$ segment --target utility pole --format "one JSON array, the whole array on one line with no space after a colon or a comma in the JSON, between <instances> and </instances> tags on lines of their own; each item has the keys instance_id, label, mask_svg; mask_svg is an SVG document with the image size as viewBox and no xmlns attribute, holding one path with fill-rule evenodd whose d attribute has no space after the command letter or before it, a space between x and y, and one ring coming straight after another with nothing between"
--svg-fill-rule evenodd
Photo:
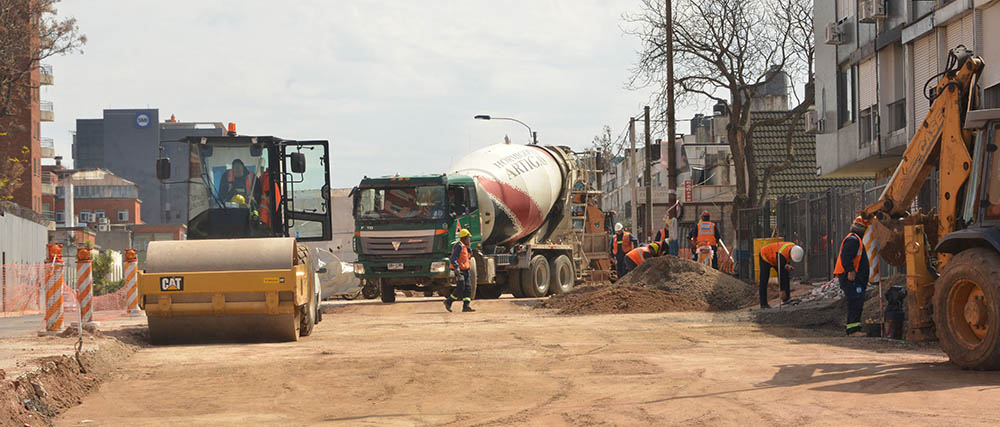
<instances>
[{"instance_id":1,"label":"utility pole","mask_svg":"<svg viewBox=\"0 0 1000 427\"><path fill-rule=\"evenodd\" d=\"M677 157L675 137L676 133L675 116L674 87L672 19L672 1L668 0L665 5L666 19L666 47L667 85L666 89L667 97L667 130L668 152L668 206L674 206L677 201L676 188L677 190ZM668 216L675 218L679 215L675 209L673 212L668 212Z\"/></svg>"},{"instance_id":2,"label":"utility pole","mask_svg":"<svg viewBox=\"0 0 1000 427\"><path fill-rule=\"evenodd\" d=\"M645 127L644 131L645 143L645 159L644 182L645 187L644 226L644 238L647 242L652 240L652 208L653 204L652 195L651 169L652 149L651 137L650 110L650 106L644 106L644 117Z\"/></svg>"},{"instance_id":3,"label":"utility pole","mask_svg":"<svg viewBox=\"0 0 1000 427\"><path fill-rule=\"evenodd\" d=\"M629 170L627 176L631 193L631 205L630 210L632 230L633 234L638 230L637 221L637 210L638 192L636 180L637 169L636 152L635 118L631 117L629 123L629 138L631 147L629 152L630 164Z\"/></svg>"}]
</instances>

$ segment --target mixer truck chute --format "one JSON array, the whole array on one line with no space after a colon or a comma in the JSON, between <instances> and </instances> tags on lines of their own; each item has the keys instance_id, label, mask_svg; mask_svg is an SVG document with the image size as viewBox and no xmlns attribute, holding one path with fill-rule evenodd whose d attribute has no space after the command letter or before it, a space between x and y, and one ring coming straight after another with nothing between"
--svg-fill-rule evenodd
<instances>
[{"instance_id":1,"label":"mixer truck chute","mask_svg":"<svg viewBox=\"0 0 1000 427\"><path fill-rule=\"evenodd\" d=\"M606 258L608 239L603 230L604 215L594 207L599 192L592 190L596 159L595 155L578 156L566 147L496 144L473 152L456 162L449 174L425 176L365 178L354 191L356 232L355 249L359 258L354 273L364 280L366 286L378 288L384 302L393 302L395 289L446 292L453 278L447 259L459 229L470 230L473 253L473 286L478 298L498 298L503 292L532 297L569 291L601 258Z\"/></svg>"},{"instance_id":2,"label":"mixer truck chute","mask_svg":"<svg viewBox=\"0 0 1000 427\"><path fill-rule=\"evenodd\" d=\"M321 315L319 308L320 295L314 258L301 241L330 240L332 236L330 214L328 145L326 141L293 141L270 137L229 136L187 138L186 180L172 182L186 184L188 191L188 240L150 242L138 276L139 304L146 310L151 340L155 343L210 340L293 340L309 334ZM161 159L157 165L159 179L169 179L169 160Z\"/></svg>"}]
</instances>

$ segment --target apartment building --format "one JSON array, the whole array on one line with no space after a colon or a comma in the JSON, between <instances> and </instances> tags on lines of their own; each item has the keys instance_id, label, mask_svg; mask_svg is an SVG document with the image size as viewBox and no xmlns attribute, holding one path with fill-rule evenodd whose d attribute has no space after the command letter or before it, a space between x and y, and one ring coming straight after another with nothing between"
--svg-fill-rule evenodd
<instances>
[{"instance_id":1,"label":"apartment building","mask_svg":"<svg viewBox=\"0 0 1000 427\"><path fill-rule=\"evenodd\" d=\"M987 66L980 81L985 107L1000 107L1000 0L825 0L815 2L816 72L816 113L810 125L816 136L817 175L832 177L848 176L885 177L891 173L905 148L929 110L930 104L924 92L925 85L945 68L949 50L962 44L984 58Z\"/></svg>"}]
</instances>

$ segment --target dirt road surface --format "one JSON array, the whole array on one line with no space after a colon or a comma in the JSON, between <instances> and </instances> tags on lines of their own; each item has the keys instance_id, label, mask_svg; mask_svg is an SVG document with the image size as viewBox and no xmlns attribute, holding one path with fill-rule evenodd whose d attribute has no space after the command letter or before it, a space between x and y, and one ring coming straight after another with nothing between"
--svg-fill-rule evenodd
<instances>
[{"instance_id":1,"label":"dirt road surface","mask_svg":"<svg viewBox=\"0 0 1000 427\"><path fill-rule=\"evenodd\" d=\"M392 306L369 302L331 305L313 335L296 343L151 347L134 354L94 393L55 420L56 425L310 425L688 425L996 425L1000 410L1000 373L967 372L954 369L937 349L863 338L829 337L817 332L759 327L751 323L729 323L710 313L642 314L565 317L529 308L524 300L477 301L478 313L445 313L439 300L403 299Z\"/></svg>"}]
</instances>

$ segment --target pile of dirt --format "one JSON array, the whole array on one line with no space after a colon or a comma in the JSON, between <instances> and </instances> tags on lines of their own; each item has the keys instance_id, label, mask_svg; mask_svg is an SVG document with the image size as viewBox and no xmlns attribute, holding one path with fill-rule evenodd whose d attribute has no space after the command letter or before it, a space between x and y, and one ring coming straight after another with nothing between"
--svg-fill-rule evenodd
<instances>
[{"instance_id":1,"label":"pile of dirt","mask_svg":"<svg viewBox=\"0 0 1000 427\"><path fill-rule=\"evenodd\" d=\"M641 287L655 289L686 296L705 302L713 310L733 310L749 306L758 300L756 287L719 271L689 260L672 256L664 256L648 260L618 281L616 285Z\"/></svg>"},{"instance_id":2,"label":"pile of dirt","mask_svg":"<svg viewBox=\"0 0 1000 427\"><path fill-rule=\"evenodd\" d=\"M578 287L568 293L555 296L535 306L537 308L557 309L559 314L644 313L678 311L719 311L739 309L755 303L757 293L754 287L718 271L688 260L672 256L665 256L648 260L614 284L595 284Z\"/></svg>"},{"instance_id":3,"label":"pile of dirt","mask_svg":"<svg viewBox=\"0 0 1000 427\"><path fill-rule=\"evenodd\" d=\"M779 307L766 310L756 310L751 313L751 319L759 324L779 325L803 328L832 328L841 329L846 325L847 300L839 294L837 298L819 299L798 304ZM863 322L873 321L878 322L881 317L878 285L870 285L866 291L865 298L866 298L862 317ZM883 293L896 283L905 286L905 276L897 275L883 283L882 289Z\"/></svg>"},{"instance_id":4,"label":"pile of dirt","mask_svg":"<svg viewBox=\"0 0 1000 427\"><path fill-rule=\"evenodd\" d=\"M606 284L592 284L579 287L568 293L554 296L537 304L536 308L558 309L557 314L574 315L620 313L647 313L677 311L703 311L709 309L708 304L692 297L658 290L633 286L610 286Z\"/></svg>"}]
</instances>

